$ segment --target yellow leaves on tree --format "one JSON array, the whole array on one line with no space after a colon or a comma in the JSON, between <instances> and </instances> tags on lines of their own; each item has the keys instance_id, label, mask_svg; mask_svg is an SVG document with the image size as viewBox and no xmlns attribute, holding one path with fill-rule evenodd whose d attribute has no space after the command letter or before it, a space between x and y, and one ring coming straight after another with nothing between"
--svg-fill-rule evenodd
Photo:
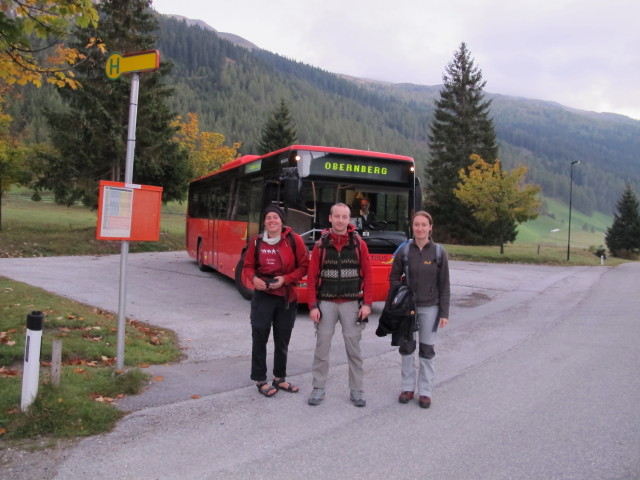
<instances>
[{"instance_id":1,"label":"yellow leaves on tree","mask_svg":"<svg viewBox=\"0 0 640 480\"><path fill-rule=\"evenodd\" d=\"M482 158L475 154L470 157L473 162L468 173L463 169L458 172L461 180L454 191L455 195L464 203L472 208L474 215L480 220L487 222L495 222L508 217L520 222L536 218L540 205L537 195L540 190L539 186L523 184L527 170L527 166L520 166L509 172L502 169L499 161L492 163L485 162Z\"/></svg>"},{"instance_id":2,"label":"yellow leaves on tree","mask_svg":"<svg viewBox=\"0 0 640 480\"><path fill-rule=\"evenodd\" d=\"M5 94L9 87L2 85L0 79L0 231L2 228L2 201L4 194L12 185L19 184L25 184L31 177L29 172L25 165L25 159L27 151L26 147L19 142L11 133L10 126L13 120L11 116L4 112ZM0 71L2 67L0 64Z\"/></svg>"},{"instance_id":3,"label":"yellow leaves on tree","mask_svg":"<svg viewBox=\"0 0 640 480\"><path fill-rule=\"evenodd\" d=\"M493 163L486 162L479 156L474 154L470 157L473 162L467 172L464 168L459 171L459 176L461 180L453 191L457 198L472 209L474 217L481 221L495 225L498 230L514 222L520 223L537 217L540 205L537 195L540 190L540 186L523 184L528 167L520 166L509 172L501 169L501 163L497 160Z\"/></svg>"},{"instance_id":4,"label":"yellow leaves on tree","mask_svg":"<svg viewBox=\"0 0 640 480\"><path fill-rule=\"evenodd\" d=\"M219 169L224 164L236 158L238 154L236 150L240 147L240 143L235 143L230 147L223 144L225 139L222 134L210 132L201 132L199 128L199 122L197 114L193 113L188 113L186 121L182 122L182 117L178 117L173 123L174 127L178 128L178 132L174 140L189 152L189 158L195 177L199 177L207 174Z\"/></svg>"},{"instance_id":5,"label":"yellow leaves on tree","mask_svg":"<svg viewBox=\"0 0 640 480\"><path fill-rule=\"evenodd\" d=\"M74 26L85 27L96 26L98 22L98 12L91 0L0 0L0 80L10 85L15 84L24 85L30 83L40 87L44 81L60 87L68 86L76 89L79 85L71 70L72 66L86 57L77 50L64 45L64 41L68 38ZM96 39L90 39L87 48L97 48L104 52L104 45ZM39 44L44 41L44 46Z\"/></svg>"}]
</instances>

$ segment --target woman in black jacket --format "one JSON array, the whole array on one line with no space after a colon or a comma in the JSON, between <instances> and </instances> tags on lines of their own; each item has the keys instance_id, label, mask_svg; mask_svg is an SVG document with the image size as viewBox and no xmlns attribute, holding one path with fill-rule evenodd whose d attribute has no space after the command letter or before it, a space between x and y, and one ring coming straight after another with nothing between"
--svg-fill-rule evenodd
<instances>
[{"instance_id":1,"label":"woman in black jacket","mask_svg":"<svg viewBox=\"0 0 640 480\"><path fill-rule=\"evenodd\" d=\"M448 322L450 298L450 286L448 260L446 252L442 247L440 255L437 254L438 247L431 239L433 224L431 215L425 211L417 211L412 218L412 228L414 237L408 248L409 285L415 294L417 323L419 328L419 345L418 352L419 368L415 369L414 352L401 351L402 361L401 371L402 377L399 403L407 403L414 398L415 387L417 383L420 408L430 408L432 391L435 376L434 367L435 345L437 329L445 326ZM404 270L402 249L399 249L395 256L390 275L391 288L401 283Z\"/></svg>"}]
</instances>

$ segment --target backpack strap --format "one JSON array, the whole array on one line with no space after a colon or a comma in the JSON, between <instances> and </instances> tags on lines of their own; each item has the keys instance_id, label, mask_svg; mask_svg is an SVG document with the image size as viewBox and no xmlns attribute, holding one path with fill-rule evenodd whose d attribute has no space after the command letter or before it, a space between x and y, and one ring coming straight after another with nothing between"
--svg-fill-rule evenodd
<instances>
[{"instance_id":1,"label":"backpack strap","mask_svg":"<svg viewBox=\"0 0 640 480\"><path fill-rule=\"evenodd\" d=\"M403 248L403 269L405 277L405 284L409 285L409 269L408 260L409 250L410 246L413 241L413 239L408 239L404 244L402 248Z\"/></svg>"},{"instance_id":2,"label":"backpack strap","mask_svg":"<svg viewBox=\"0 0 640 480\"><path fill-rule=\"evenodd\" d=\"M433 242L435 243L436 251L436 262L439 270L442 264L442 252L443 248L441 245L441 244Z\"/></svg>"},{"instance_id":3,"label":"backpack strap","mask_svg":"<svg viewBox=\"0 0 640 480\"><path fill-rule=\"evenodd\" d=\"M297 248L294 235L292 230L290 230L287 235L293 253L294 261L294 268L297 268L298 265L297 260Z\"/></svg>"},{"instance_id":4,"label":"backpack strap","mask_svg":"<svg viewBox=\"0 0 640 480\"><path fill-rule=\"evenodd\" d=\"M262 242L263 241L260 235L257 235L255 240L254 259L254 267L256 272L257 272L259 264L259 249Z\"/></svg>"}]
</instances>

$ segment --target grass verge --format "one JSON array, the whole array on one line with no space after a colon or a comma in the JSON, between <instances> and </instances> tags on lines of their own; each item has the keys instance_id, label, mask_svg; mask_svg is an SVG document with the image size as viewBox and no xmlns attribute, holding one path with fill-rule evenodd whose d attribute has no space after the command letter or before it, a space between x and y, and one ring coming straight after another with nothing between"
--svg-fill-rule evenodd
<instances>
[{"instance_id":1,"label":"grass verge","mask_svg":"<svg viewBox=\"0 0 640 480\"><path fill-rule=\"evenodd\" d=\"M117 316L93 307L81 304L22 283L0 277L0 432L3 438L20 439L40 436L65 437L92 435L110 430L123 414L111 405L118 398L140 392L148 378L141 369L150 364L163 363L179 359L181 355L174 332L159 329L136 321L127 321L125 336L125 371L116 371L114 367L117 344ZM21 371L24 361L24 346L26 335L26 315L33 310L41 310L46 314L42 337L40 383L37 397L25 413L20 410L22 383ZM60 386L52 386L50 373L52 344L56 338L62 341L62 372Z\"/></svg>"},{"instance_id":2,"label":"grass verge","mask_svg":"<svg viewBox=\"0 0 640 480\"><path fill-rule=\"evenodd\" d=\"M570 258L567 262L567 245L562 246L550 244L530 243L516 243L504 246L504 253L500 254L500 248L496 246L481 246L445 245L449 258L454 260L496 263L517 263L550 265L597 266L602 264L601 258L596 255L593 248L583 248L571 247ZM603 264L607 266L615 266L628 261L624 259L612 257L607 257Z\"/></svg>"},{"instance_id":3,"label":"grass verge","mask_svg":"<svg viewBox=\"0 0 640 480\"><path fill-rule=\"evenodd\" d=\"M116 254L120 253L121 241L112 241L96 240L97 211L78 205L68 207L48 201L46 195L43 201L36 202L31 200L25 195L17 193L7 195L2 201L2 223L0 233L0 258L31 257L73 255L87 255ZM129 251L133 253L142 252L184 250L185 215L186 205L173 203L162 207L159 241L152 242L129 242Z\"/></svg>"}]
</instances>

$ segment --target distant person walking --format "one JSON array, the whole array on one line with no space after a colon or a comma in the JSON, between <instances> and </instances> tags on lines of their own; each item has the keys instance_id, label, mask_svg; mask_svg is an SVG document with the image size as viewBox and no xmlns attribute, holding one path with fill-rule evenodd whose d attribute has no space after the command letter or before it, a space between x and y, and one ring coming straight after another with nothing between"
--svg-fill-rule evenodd
<instances>
[{"instance_id":1,"label":"distant person walking","mask_svg":"<svg viewBox=\"0 0 640 480\"><path fill-rule=\"evenodd\" d=\"M447 252L440 246L431 241L433 222L431 215L425 211L417 211L412 218L413 240L409 242L408 255L409 285L415 294L417 319L419 334L418 359L419 367L417 371L414 358L415 341L411 342L413 351L407 352L400 348L401 359L401 392L399 398L400 403L409 403L413 398L417 384L419 399L419 407L430 408L435 375L434 362L437 329L446 326L448 322L450 301L450 284ZM390 275L391 288L401 283L404 270L402 246L396 253Z\"/></svg>"},{"instance_id":2,"label":"distant person walking","mask_svg":"<svg viewBox=\"0 0 640 480\"><path fill-rule=\"evenodd\" d=\"M355 406L363 408L366 404L363 387L363 361L360 349L361 337L370 313L373 295L370 262L368 248L355 231L355 227L349 223L351 212L347 205L340 203L331 206L329 218L331 228L325 230L312 251L307 278L310 317L316 325L316 345L312 369L313 389L308 401L309 405L319 405L324 399L329 367L329 360L331 344L337 322L340 321L348 360L350 399Z\"/></svg>"},{"instance_id":3,"label":"distant person walking","mask_svg":"<svg viewBox=\"0 0 640 480\"><path fill-rule=\"evenodd\" d=\"M251 302L252 352L251 379L257 382L257 388L261 394L271 398L279 389L294 393L298 392L299 388L286 381L288 348L297 313L297 295L294 285L306 275L308 266L308 252L301 237L284 224L285 213L277 205L268 205L262 214L263 233L256 236L249 242L244 261L243 280L254 289ZM270 386L267 382L267 343L273 326L274 351L273 380Z\"/></svg>"}]
</instances>

